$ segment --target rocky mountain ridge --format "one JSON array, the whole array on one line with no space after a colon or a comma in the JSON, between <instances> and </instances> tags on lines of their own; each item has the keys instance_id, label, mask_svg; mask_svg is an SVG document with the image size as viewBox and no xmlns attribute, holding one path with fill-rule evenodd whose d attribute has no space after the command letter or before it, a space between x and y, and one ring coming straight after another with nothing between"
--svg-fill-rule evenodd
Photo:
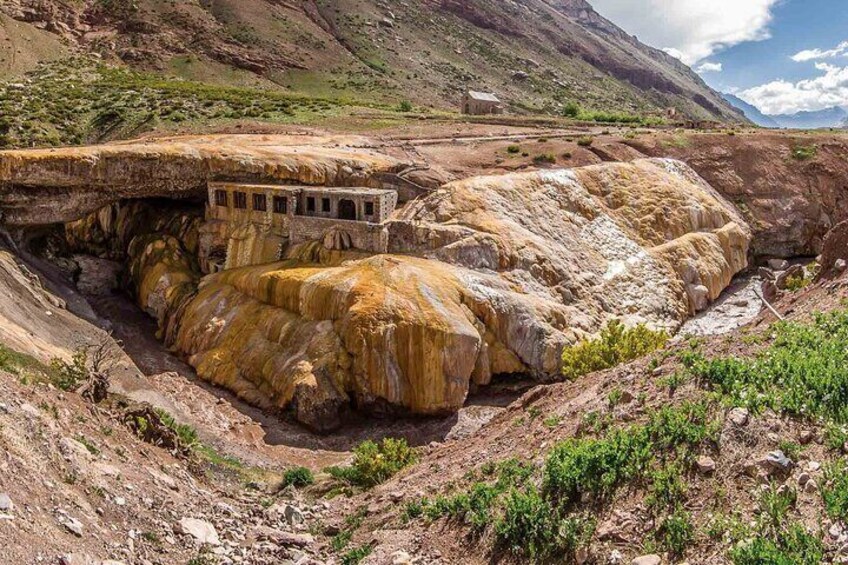
<instances>
[{"instance_id":1,"label":"rocky mountain ridge","mask_svg":"<svg viewBox=\"0 0 848 565\"><path fill-rule=\"evenodd\" d=\"M0 6L5 15L62 38L66 43L136 67L203 81L261 85L314 95L395 101L408 99L417 104L455 110L463 91L470 87L497 92L514 111L557 112L567 103L578 103L586 108L640 115L662 115L669 106L692 118L738 121L740 117L690 69L664 52L645 46L599 15L583 0L530 0L518 4L484 0L431 0L421 3L351 0L282 2L269 0L210 0L198 3L165 4L144 0L127 3L54 0L11 0Z\"/></svg>"}]
</instances>

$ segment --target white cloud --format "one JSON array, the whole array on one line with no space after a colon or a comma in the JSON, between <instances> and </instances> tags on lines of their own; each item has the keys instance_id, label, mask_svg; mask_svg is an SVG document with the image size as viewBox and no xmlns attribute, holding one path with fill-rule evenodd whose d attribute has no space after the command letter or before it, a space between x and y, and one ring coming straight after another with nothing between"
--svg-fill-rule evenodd
<instances>
[{"instance_id":1,"label":"white cloud","mask_svg":"<svg viewBox=\"0 0 848 565\"><path fill-rule=\"evenodd\" d=\"M707 61L701 64L696 68L696 72L700 73L715 72L723 72L723 63L716 63Z\"/></svg>"},{"instance_id":2,"label":"white cloud","mask_svg":"<svg viewBox=\"0 0 848 565\"><path fill-rule=\"evenodd\" d=\"M814 111L836 106L848 106L848 67L841 67L821 62L814 65L822 74L814 78L802 80L794 83L781 79L742 91L739 95L742 99L754 105L767 114L782 114L803 111Z\"/></svg>"},{"instance_id":3,"label":"white cloud","mask_svg":"<svg viewBox=\"0 0 848 565\"><path fill-rule=\"evenodd\" d=\"M840 43L836 48L824 50L818 48L800 51L791 57L792 60L798 62L804 62L814 60L837 57L841 55L844 56L848 56L848 41Z\"/></svg>"},{"instance_id":4,"label":"white cloud","mask_svg":"<svg viewBox=\"0 0 848 565\"><path fill-rule=\"evenodd\" d=\"M768 27L772 18L771 10L781 0L592 0L591 4L600 13L630 33L638 36L641 41L662 49L691 66L724 48L748 41L764 40L770 37Z\"/></svg>"}]
</instances>

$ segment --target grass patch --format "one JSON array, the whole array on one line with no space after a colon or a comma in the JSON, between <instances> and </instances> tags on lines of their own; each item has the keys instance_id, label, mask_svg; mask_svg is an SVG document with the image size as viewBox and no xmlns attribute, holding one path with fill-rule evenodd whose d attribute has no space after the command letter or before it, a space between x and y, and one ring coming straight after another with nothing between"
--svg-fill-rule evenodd
<instances>
[{"instance_id":1,"label":"grass patch","mask_svg":"<svg viewBox=\"0 0 848 565\"><path fill-rule=\"evenodd\" d=\"M612 320L601 332L597 339L583 341L574 346L566 348L562 355L563 364L562 373L565 378L573 379L589 373L613 367L619 364L633 360L653 352L665 346L669 338L666 332L655 332L642 324L627 329L619 320Z\"/></svg>"},{"instance_id":2,"label":"grass patch","mask_svg":"<svg viewBox=\"0 0 848 565\"><path fill-rule=\"evenodd\" d=\"M735 521L728 522L728 529L724 531L732 531L732 538L741 539L731 550L729 556L734 565L815 565L821 563L824 557L824 545L818 537L807 532L801 524L793 520L791 516L796 500L796 493L793 489L780 490L773 488L762 493L759 503L759 517L750 527Z\"/></svg>"},{"instance_id":3,"label":"grass patch","mask_svg":"<svg viewBox=\"0 0 848 565\"><path fill-rule=\"evenodd\" d=\"M825 479L826 483L822 488L822 496L828 516L835 520L845 522L848 518L848 465L845 461L840 459L828 464L825 468Z\"/></svg>"},{"instance_id":4,"label":"grass patch","mask_svg":"<svg viewBox=\"0 0 848 565\"><path fill-rule=\"evenodd\" d=\"M341 557L341 565L356 565L366 558L372 553L373 549L371 545L366 544L350 550Z\"/></svg>"},{"instance_id":5,"label":"grass patch","mask_svg":"<svg viewBox=\"0 0 848 565\"><path fill-rule=\"evenodd\" d=\"M590 147L593 143L594 139L590 136L582 136L577 139L577 145L581 147Z\"/></svg>"},{"instance_id":6,"label":"grass patch","mask_svg":"<svg viewBox=\"0 0 848 565\"><path fill-rule=\"evenodd\" d=\"M90 440L84 436L80 434L75 437L75 440L84 446L89 453L94 456L99 456L101 452L99 448Z\"/></svg>"},{"instance_id":7,"label":"grass patch","mask_svg":"<svg viewBox=\"0 0 848 565\"><path fill-rule=\"evenodd\" d=\"M79 58L44 64L26 76L22 83L0 84L0 148L73 145L127 137L158 128L171 129L178 125L190 123L204 124L240 120L257 120L275 123L288 123L294 120L330 115L342 107L355 105L368 106L390 112L397 112L401 106L387 106L371 103L294 95L277 90L213 85L110 66L96 60Z\"/></svg>"},{"instance_id":8,"label":"grass patch","mask_svg":"<svg viewBox=\"0 0 848 565\"><path fill-rule=\"evenodd\" d=\"M666 550L674 556L682 556L686 549L694 540L695 530L691 520L691 516L679 507L674 513L666 517L660 524L655 535L657 542Z\"/></svg>"},{"instance_id":9,"label":"grass patch","mask_svg":"<svg viewBox=\"0 0 848 565\"><path fill-rule=\"evenodd\" d=\"M406 440L402 439L385 438L379 443L369 440L362 443L354 449L354 459L351 465L346 467L331 467L326 470L330 475L337 479L352 485L364 488L370 488L385 481L404 468L416 462L418 458L416 451L407 444Z\"/></svg>"},{"instance_id":10,"label":"grass patch","mask_svg":"<svg viewBox=\"0 0 848 565\"><path fill-rule=\"evenodd\" d=\"M54 382L58 379L52 366L43 363L33 357L14 350L0 343L0 371L4 371L21 378L25 383L31 380L48 381Z\"/></svg>"}]
</instances>

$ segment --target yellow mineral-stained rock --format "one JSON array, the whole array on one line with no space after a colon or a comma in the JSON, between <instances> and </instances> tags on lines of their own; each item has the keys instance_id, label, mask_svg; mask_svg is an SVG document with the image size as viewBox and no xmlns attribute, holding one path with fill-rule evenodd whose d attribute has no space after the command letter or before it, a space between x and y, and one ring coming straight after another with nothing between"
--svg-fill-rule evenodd
<instances>
[{"instance_id":1,"label":"yellow mineral-stained rock","mask_svg":"<svg viewBox=\"0 0 848 565\"><path fill-rule=\"evenodd\" d=\"M417 258L384 255L348 262L336 267L290 262L232 270L205 278L197 295L186 305L175 344L206 379L232 389L244 397L265 406L285 407L293 403L301 420L321 428L320 419L312 418L300 406L309 401L312 409L321 405L313 396L322 394L326 400L319 414L326 421L326 405L340 406L349 393L360 407L388 405L418 414L448 413L463 406L473 373L484 383L493 373L532 372L528 364L538 363L533 357L521 359L525 346L510 340L551 333L525 350L532 356L539 344L547 343L552 349L548 357L556 357L566 341L556 329L544 323L545 309L531 296L521 296L511 291L502 281L441 263ZM483 308L484 292L509 308ZM523 329L509 328L511 321L499 319L520 312L514 322L530 324Z\"/></svg>"},{"instance_id":2,"label":"yellow mineral-stained rock","mask_svg":"<svg viewBox=\"0 0 848 565\"><path fill-rule=\"evenodd\" d=\"M690 313L701 309L724 289L732 276L746 267L750 230L734 207L682 162L652 159L621 163L609 163L570 170L556 170L467 179L453 183L403 211L390 227L391 251L416 254L467 267L495 270L523 291L560 300L567 305L565 325L581 333L594 333L608 319L616 316L632 323L642 322L674 329ZM706 300L694 301L689 290L700 286L707 289Z\"/></svg>"}]
</instances>

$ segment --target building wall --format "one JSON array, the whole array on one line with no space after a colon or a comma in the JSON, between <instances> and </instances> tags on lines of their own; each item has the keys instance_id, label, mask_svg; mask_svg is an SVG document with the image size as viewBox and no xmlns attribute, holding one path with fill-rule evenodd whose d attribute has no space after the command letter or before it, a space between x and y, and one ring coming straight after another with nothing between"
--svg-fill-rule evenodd
<instances>
[{"instance_id":1,"label":"building wall","mask_svg":"<svg viewBox=\"0 0 848 565\"><path fill-rule=\"evenodd\" d=\"M304 216L297 216L292 223L290 231L290 244L295 244L322 239L327 233L333 229L345 232L350 236L353 247L360 250L376 253L386 253L388 248L388 233L383 225L362 222Z\"/></svg>"},{"instance_id":2,"label":"building wall","mask_svg":"<svg viewBox=\"0 0 848 565\"><path fill-rule=\"evenodd\" d=\"M378 195L368 193L360 194L328 192L317 189L304 189L300 196L300 217L306 216L333 219L339 219L339 205L342 200L348 200L354 203L356 210L356 220L362 222L382 223L387 220L397 206L398 196L396 192L390 191L383 191ZM374 213L371 217L365 215L365 205L368 201L374 204ZM314 211L308 210L308 198L313 198L315 203ZM322 201L328 199L331 207L328 211L324 211Z\"/></svg>"},{"instance_id":3,"label":"building wall","mask_svg":"<svg viewBox=\"0 0 848 565\"><path fill-rule=\"evenodd\" d=\"M482 101L466 97L463 102L463 112L467 114L474 115L502 114L503 110L502 105L496 102Z\"/></svg>"},{"instance_id":4,"label":"building wall","mask_svg":"<svg viewBox=\"0 0 848 565\"><path fill-rule=\"evenodd\" d=\"M344 241L356 249L376 253L385 253L388 248L388 234L383 224L397 207L398 195L395 191L365 192L361 194L351 191L299 187L295 188L253 186L223 183L210 183L204 246L210 250L226 248L226 259L221 267L228 269L280 260L282 251L289 245L320 239L333 230L347 234ZM338 218L339 204L343 200L349 200L354 204L357 220L343 220ZM274 213L274 196L286 196L288 202L286 214ZM253 194L265 194L266 210L254 210ZM216 196L219 189L227 192L227 206L218 206ZM235 195L238 191L245 194L245 208L235 208ZM307 212L307 200L310 196L315 199L315 212ZM374 205L373 215L365 215L367 201ZM325 197L330 201L329 211L323 211L322 201Z\"/></svg>"}]
</instances>

